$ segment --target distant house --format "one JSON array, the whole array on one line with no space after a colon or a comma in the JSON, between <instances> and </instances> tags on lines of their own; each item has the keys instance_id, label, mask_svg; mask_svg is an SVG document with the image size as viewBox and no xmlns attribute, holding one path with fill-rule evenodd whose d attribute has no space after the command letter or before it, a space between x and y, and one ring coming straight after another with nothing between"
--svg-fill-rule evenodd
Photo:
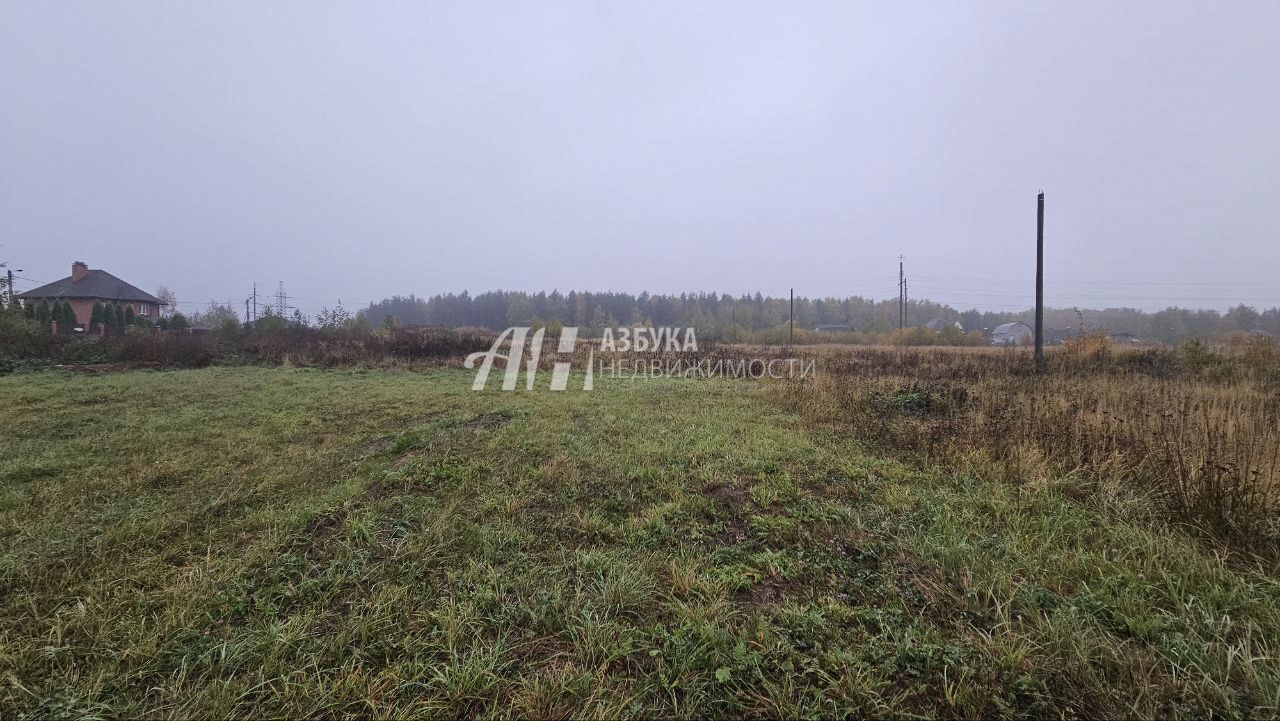
<instances>
[{"instance_id":1,"label":"distant house","mask_svg":"<svg viewBox=\"0 0 1280 721\"><path fill-rule=\"evenodd\" d=\"M71 264L71 276L17 295L25 302L54 301L67 300L75 314L77 323L86 328L89 324L94 302L109 303L132 307L135 316L156 318L165 302L103 270L91 269L84 262L76 261Z\"/></svg>"},{"instance_id":2,"label":"distant house","mask_svg":"<svg viewBox=\"0 0 1280 721\"><path fill-rule=\"evenodd\" d=\"M847 324L823 324L815 327L815 332L828 332L832 333L841 332L849 332L852 330L852 326Z\"/></svg>"},{"instance_id":3,"label":"distant house","mask_svg":"<svg viewBox=\"0 0 1280 721\"><path fill-rule=\"evenodd\" d=\"M1079 328L1046 328L1044 332L1044 342L1048 345L1060 345L1072 339L1080 336L1080 332Z\"/></svg>"},{"instance_id":4,"label":"distant house","mask_svg":"<svg viewBox=\"0 0 1280 721\"><path fill-rule=\"evenodd\" d=\"M1013 322L997 326L992 333L991 344L997 346L1020 346L1030 344L1033 340L1034 332L1028 324L1021 322Z\"/></svg>"},{"instance_id":5,"label":"distant house","mask_svg":"<svg viewBox=\"0 0 1280 721\"><path fill-rule=\"evenodd\" d=\"M1120 331L1109 333L1109 336L1113 343L1128 344L1138 344L1142 342L1135 334L1127 332Z\"/></svg>"},{"instance_id":6,"label":"distant house","mask_svg":"<svg viewBox=\"0 0 1280 721\"><path fill-rule=\"evenodd\" d=\"M924 327L929 330L940 332L948 327L964 333L964 328L962 324L957 321L945 321L939 318L935 318L926 323Z\"/></svg>"}]
</instances>

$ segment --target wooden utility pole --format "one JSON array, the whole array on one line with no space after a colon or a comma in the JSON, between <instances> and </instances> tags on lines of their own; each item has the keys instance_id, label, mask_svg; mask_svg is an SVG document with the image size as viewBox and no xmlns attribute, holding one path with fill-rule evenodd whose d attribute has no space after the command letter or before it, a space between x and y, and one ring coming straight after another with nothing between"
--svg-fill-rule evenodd
<instances>
[{"instance_id":1,"label":"wooden utility pole","mask_svg":"<svg viewBox=\"0 0 1280 721\"><path fill-rule=\"evenodd\" d=\"M905 294L904 256L900 255L899 258L900 263L899 294L899 329L905 328L905 303L906 299Z\"/></svg>"},{"instance_id":2,"label":"wooden utility pole","mask_svg":"<svg viewBox=\"0 0 1280 721\"><path fill-rule=\"evenodd\" d=\"M1037 254L1036 277L1036 301L1034 334L1035 342L1035 363L1038 371L1043 371L1044 365L1043 332L1043 315L1044 247L1043 240L1044 218L1044 192L1039 192L1037 203Z\"/></svg>"},{"instance_id":3,"label":"wooden utility pole","mask_svg":"<svg viewBox=\"0 0 1280 721\"><path fill-rule=\"evenodd\" d=\"M792 345L793 341L794 325L794 290L793 287L790 291L790 308L789 331L788 348Z\"/></svg>"}]
</instances>

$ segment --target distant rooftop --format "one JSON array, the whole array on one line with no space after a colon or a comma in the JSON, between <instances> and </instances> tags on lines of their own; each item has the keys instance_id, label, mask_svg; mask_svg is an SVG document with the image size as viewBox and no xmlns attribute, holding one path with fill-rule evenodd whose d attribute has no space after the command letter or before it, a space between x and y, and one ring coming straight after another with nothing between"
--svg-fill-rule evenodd
<instances>
[{"instance_id":1,"label":"distant rooftop","mask_svg":"<svg viewBox=\"0 0 1280 721\"><path fill-rule=\"evenodd\" d=\"M82 264L78 263L79 268L73 268L73 275L17 295L21 299L94 299L118 301L146 302L164 305L163 301L103 270L89 269Z\"/></svg>"}]
</instances>

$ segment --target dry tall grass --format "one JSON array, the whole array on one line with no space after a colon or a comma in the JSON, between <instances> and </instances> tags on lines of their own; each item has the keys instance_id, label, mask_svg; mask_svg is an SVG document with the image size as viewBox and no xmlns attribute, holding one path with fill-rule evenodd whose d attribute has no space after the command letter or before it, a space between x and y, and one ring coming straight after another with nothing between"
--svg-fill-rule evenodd
<instances>
[{"instance_id":1,"label":"dry tall grass","mask_svg":"<svg viewBox=\"0 0 1280 721\"><path fill-rule=\"evenodd\" d=\"M1025 352L978 350L828 349L822 352L822 372L816 378L787 380L774 386L778 396L809 419L837 424L859 438L936 463L956 466L967 471L999 474L1012 482L1052 481L1083 498L1116 485L1139 491L1166 518L1232 550L1276 562L1280 556L1280 349L1262 338L1217 346L1194 343L1175 349L1121 350L1100 339L1085 339L1049 353L1047 373L1036 374Z\"/></svg>"}]
</instances>

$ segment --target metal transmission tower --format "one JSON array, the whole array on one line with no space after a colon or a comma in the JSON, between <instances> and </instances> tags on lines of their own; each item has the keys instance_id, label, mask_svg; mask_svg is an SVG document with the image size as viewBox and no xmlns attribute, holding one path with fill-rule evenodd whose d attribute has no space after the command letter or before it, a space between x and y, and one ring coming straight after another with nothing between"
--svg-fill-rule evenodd
<instances>
[{"instance_id":1,"label":"metal transmission tower","mask_svg":"<svg viewBox=\"0 0 1280 721\"><path fill-rule=\"evenodd\" d=\"M283 285L283 281L279 281L277 291L275 295L275 310L277 315L283 317L287 306L287 295L285 292Z\"/></svg>"}]
</instances>

